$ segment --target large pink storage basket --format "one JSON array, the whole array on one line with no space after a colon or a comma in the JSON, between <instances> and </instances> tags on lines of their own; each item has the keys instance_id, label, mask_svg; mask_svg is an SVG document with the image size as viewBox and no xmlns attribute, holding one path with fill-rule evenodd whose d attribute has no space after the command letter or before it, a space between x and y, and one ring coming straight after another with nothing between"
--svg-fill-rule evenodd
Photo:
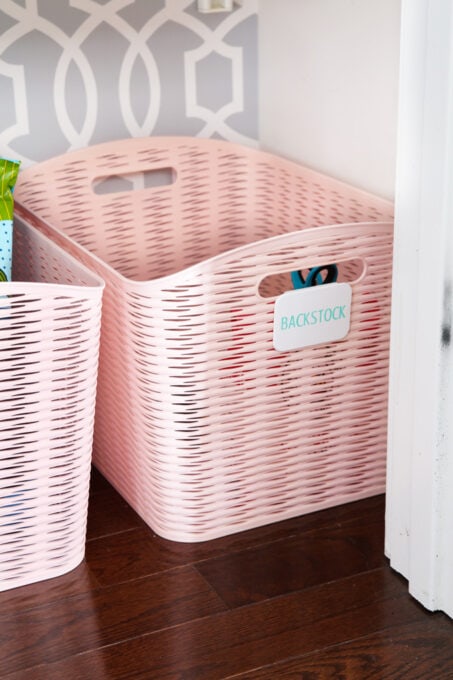
<instances>
[{"instance_id":1,"label":"large pink storage basket","mask_svg":"<svg viewBox=\"0 0 453 680\"><path fill-rule=\"evenodd\" d=\"M27 223L17 219L14 226L13 253L13 281L0 284L0 590L28 584L68 572L80 563L84 556L95 403L103 281Z\"/></svg>"},{"instance_id":2,"label":"large pink storage basket","mask_svg":"<svg viewBox=\"0 0 453 680\"><path fill-rule=\"evenodd\" d=\"M105 283L94 453L94 463L157 534L175 540L197 542L383 492L385 481L389 322L392 257L392 207L390 203L274 155L222 141L175 137L122 140L73 152L24 170L16 190L17 200L47 222L46 233L104 278ZM289 287L289 271L333 262L339 265L339 279L353 282L351 331L343 341L280 354L273 349L273 311L276 294ZM115 176L116 188L103 182Z\"/></svg>"}]
</instances>

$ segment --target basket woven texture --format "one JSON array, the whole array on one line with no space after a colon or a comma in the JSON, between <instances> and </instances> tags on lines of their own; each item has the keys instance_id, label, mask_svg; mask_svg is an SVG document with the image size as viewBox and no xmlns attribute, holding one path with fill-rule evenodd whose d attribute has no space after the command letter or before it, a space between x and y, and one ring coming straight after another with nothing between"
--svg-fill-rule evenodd
<instances>
[{"instance_id":1,"label":"basket woven texture","mask_svg":"<svg viewBox=\"0 0 453 680\"><path fill-rule=\"evenodd\" d=\"M14 227L13 260L13 282L0 283L0 590L28 584L68 572L82 561L84 556L96 386L103 282L92 273L25 222L16 219Z\"/></svg>"},{"instance_id":2,"label":"basket woven texture","mask_svg":"<svg viewBox=\"0 0 453 680\"><path fill-rule=\"evenodd\" d=\"M227 142L178 137L121 140L72 152L22 171L16 191L19 210L29 209L47 223L39 228L105 279L98 395L95 426L94 463L157 534L173 540L190 541L204 540L383 492L385 479L389 326L392 256L392 204L278 156ZM350 280L353 290L351 328L346 340L284 353L273 350L273 309L276 295L289 287L289 271L334 262L339 266L339 281Z\"/></svg>"}]
</instances>

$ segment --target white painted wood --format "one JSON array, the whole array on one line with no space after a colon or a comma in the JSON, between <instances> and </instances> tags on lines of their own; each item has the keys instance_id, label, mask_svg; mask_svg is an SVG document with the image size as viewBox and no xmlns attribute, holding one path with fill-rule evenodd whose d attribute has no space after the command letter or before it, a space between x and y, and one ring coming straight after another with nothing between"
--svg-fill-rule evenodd
<instances>
[{"instance_id":1,"label":"white painted wood","mask_svg":"<svg viewBox=\"0 0 453 680\"><path fill-rule=\"evenodd\" d=\"M259 0L259 99L260 139L262 148L275 152L391 199L394 195L399 46L400 0Z\"/></svg>"},{"instance_id":2,"label":"white painted wood","mask_svg":"<svg viewBox=\"0 0 453 680\"><path fill-rule=\"evenodd\" d=\"M386 530L386 551L392 566L408 579L410 592L430 610L440 609L453 617L453 429L450 421L453 413L452 301L453 291L453 84L453 0L403 0L402 17L395 240L390 381L388 476Z\"/></svg>"}]
</instances>

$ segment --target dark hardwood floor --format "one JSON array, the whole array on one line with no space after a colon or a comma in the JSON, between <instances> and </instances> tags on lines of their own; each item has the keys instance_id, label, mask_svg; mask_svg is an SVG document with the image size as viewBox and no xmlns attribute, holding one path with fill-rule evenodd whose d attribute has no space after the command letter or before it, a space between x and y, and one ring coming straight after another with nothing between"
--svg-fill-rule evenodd
<instances>
[{"instance_id":1,"label":"dark hardwood floor","mask_svg":"<svg viewBox=\"0 0 453 680\"><path fill-rule=\"evenodd\" d=\"M366 680L373 679L430 680L453 679L453 622L440 612L430 614L408 595L406 581L391 570L383 552L384 520L384 496L373 498L201 544L176 544L155 536L99 474L93 472L86 559L74 572L48 581L0 593L0 676L2 680L98 680L124 678L158 680L211 680L231 678L238 680Z\"/></svg>"}]
</instances>

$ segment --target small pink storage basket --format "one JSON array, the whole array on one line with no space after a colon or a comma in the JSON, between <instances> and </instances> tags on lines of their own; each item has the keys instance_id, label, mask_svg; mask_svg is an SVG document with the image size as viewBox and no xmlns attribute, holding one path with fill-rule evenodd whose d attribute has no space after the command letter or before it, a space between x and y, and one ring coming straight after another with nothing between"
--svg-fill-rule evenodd
<instances>
[{"instance_id":1,"label":"small pink storage basket","mask_svg":"<svg viewBox=\"0 0 453 680\"><path fill-rule=\"evenodd\" d=\"M94 463L157 534L173 540L197 542L383 492L385 481L389 324L392 260L392 204L278 156L222 141L173 137L122 140L72 152L22 171L16 192L17 200L47 222L46 233L105 279L98 397L95 428ZM340 281L351 281L353 296L350 334L342 341L281 353L273 349L273 310L276 296L290 286L289 271L337 262ZM116 187L103 181L115 177Z\"/></svg>"},{"instance_id":2,"label":"small pink storage basket","mask_svg":"<svg viewBox=\"0 0 453 680\"><path fill-rule=\"evenodd\" d=\"M84 556L95 403L103 281L27 223L17 218L14 225L13 252L13 281L0 284L0 590L28 584L68 572L80 563Z\"/></svg>"}]
</instances>

